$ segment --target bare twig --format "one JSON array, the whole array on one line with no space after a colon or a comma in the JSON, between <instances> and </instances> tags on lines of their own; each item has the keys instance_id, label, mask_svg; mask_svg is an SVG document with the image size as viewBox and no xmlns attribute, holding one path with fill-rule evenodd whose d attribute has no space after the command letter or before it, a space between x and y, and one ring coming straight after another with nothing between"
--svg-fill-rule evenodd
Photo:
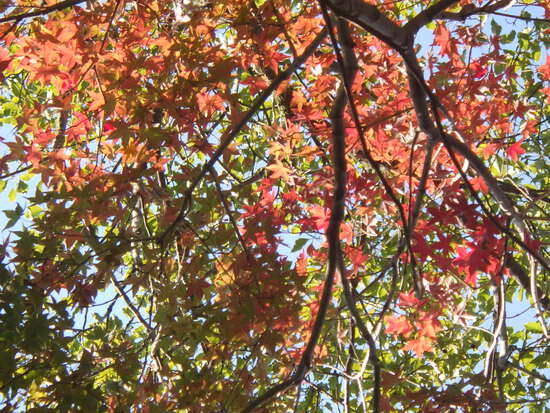
<instances>
[{"instance_id":1,"label":"bare twig","mask_svg":"<svg viewBox=\"0 0 550 413\"><path fill-rule=\"evenodd\" d=\"M114 288L123 299L131 311L147 331L150 333L153 329L149 323L145 320L139 311L132 302L129 298L126 293L121 287L119 282L112 273L111 275L111 279L113 283Z\"/></svg>"}]
</instances>

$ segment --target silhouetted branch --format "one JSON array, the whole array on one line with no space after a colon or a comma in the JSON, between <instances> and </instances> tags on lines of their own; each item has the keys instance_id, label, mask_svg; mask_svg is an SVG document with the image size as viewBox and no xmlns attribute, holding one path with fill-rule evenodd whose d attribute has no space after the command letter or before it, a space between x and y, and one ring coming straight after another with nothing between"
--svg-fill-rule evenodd
<instances>
[{"instance_id":1,"label":"silhouetted branch","mask_svg":"<svg viewBox=\"0 0 550 413\"><path fill-rule=\"evenodd\" d=\"M344 112L346 104L346 93L343 83L338 89L330 116L332 127L334 176L335 184L329 224L326 233L328 245L328 266L326 278L319 305L319 309L312 328L311 335L298 365L292 375L286 380L272 387L249 403L240 413L248 413L267 402L278 394L301 382L311 367L312 358L323 327L331 297L340 253L340 226L344 216L345 204L346 182L345 137Z\"/></svg>"},{"instance_id":2,"label":"silhouetted branch","mask_svg":"<svg viewBox=\"0 0 550 413\"><path fill-rule=\"evenodd\" d=\"M0 19L0 23L3 23L13 21L18 22L26 18L29 18L46 15L53 12L62 10L66 8L87 2L89 0L67 0L50 6L44 7L34 11L19 14L5 17Z\"/></svg>"},{"instance_id":3,"label":"silhouetted branch","mask_svg":"<svg viewBox=\"0 0 550 413\"><path fill-rule=\"evenodd\" d=\"M413 36L424 26L440 16L446 9L452 6L458 2L458 0L442 0L430 6L421 12L403 26L403 30L406 37Z\"/></svg>"}]
</instances>

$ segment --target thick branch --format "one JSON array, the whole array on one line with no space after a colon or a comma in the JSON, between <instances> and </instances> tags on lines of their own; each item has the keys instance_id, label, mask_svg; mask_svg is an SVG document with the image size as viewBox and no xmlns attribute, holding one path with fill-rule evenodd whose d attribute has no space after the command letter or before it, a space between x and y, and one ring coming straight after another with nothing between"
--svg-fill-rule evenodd
<instances>
[{"instance_id":1,"label":"thick branch","mask_svg":"<svg viewBox=\"0 0 550 413\"><path fill-rule=\"evenodd\" d=\"M396 50L404 50L409 44L409 39L406 38L402 28L379 11L377 7L362 0L329 0L325 2L335 14L346 19L363 28L391 46L396 46Z\"/></svg>"},{"instance_id":2,"label":"thick branch","mask_svg":"<svg viewBox=\"0 0 550 413\"><path fill-rule=\"evenodd\" d=\"M359 129L360 135L362 132L351 94L351 86L358 68L357 60L353 50L353 42L346 21L340 17L337 22L339 38L337 40L334 35L332 26L326 9L323 9L325 20L330 30L330 34L338 59L343 80L343 88L349 101L356 125ZM345 274L345 268L339 239L336 248L338 255L338 268L343 288L345 301L348 308L363 337L367 341L369 348L369 360L373 366L374 382L372 403L373 405L373 413L378 413L380 410L380 367L376 352L376 346L372 336L359 314L357 307L352 294L350 286ZM343 162L345 167L345 138L343 134L341 135L334 133L335 157L337 153L336 145L340 139ZM342 47L343 55L339 52L339 43Z\"/></svg>"},{"instance_id":3,"label":"thick branch","mask_svg":"<svg viewBox=\"0 0 550 413\"><path fill-rule=\"evenodd\" d=\"M402 203L398 199L393 189L385 177L381 169L379 162L376 162L372 156L368 147L360 120L357 108L355 104L351 90L356 70L358 70L357 60L353 49L354 45L347 28L343 23L339 21L339 30L348 34L339 41L337 41L334 35L331 21L324 3L322 1L321 4L326 23L330 30L331 39L335 52L342 77L352 116L360 141L364 157L373 169L380 180L387 194L394 203L399 213L402 223L405 235L405 241L410 253L411 261L413 268L413 274L416 266L407 224L407 221ZM343 53L339 50L341 45Z\"/></svg>"},{"instance_id":4,"label":"thick branch","mask_svg":"<svg viewBox=\"0 0 550 413\"><path fill-rule=\"evenodd\" d=\"M424 26L440 16L446 9L452 6L458 2L458 0L442 0L437 3L429 7L421 12L412 19L403 27L406 37L413 36Z\"/></svg>"}]
</instances>

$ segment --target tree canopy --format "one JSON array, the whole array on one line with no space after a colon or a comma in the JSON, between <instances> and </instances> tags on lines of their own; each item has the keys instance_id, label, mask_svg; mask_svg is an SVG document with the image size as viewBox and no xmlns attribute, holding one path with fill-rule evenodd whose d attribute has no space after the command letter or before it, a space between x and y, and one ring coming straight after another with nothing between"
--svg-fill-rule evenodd
<instances>
[{"instance_id":1,"label":"tree canopy","mask_svg":"<svg viewBox=\"0 0 550 413\"><path fill-rule=\"evenodd\" d=\"M432 412L543 412L550 397L549 309L550 181L550 55L550 3L546 0L367 0L104 0L5 0L0 3L0 123L0 187L5 218L0 250L0 400L2 411L59 412Z\"/></svg>"}]
</instances>

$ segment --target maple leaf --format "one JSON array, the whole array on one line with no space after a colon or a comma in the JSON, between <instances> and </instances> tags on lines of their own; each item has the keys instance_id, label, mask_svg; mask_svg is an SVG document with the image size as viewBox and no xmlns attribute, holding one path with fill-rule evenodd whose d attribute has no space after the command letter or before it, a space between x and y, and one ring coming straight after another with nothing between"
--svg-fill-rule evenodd
<instances>
[{"instance_id":1,"label":"maple leaf","mask_svg":"<svg viewBox=\"0 0 550 413\"><path fill-rule=\"evenodd\" d=\"M486 75L488 72L487 66L478 60L475 61L470 64L470 67L473 73L473 75L475 79L479 79Z\"/></svg>"},{"instance_id":2,"label":"maple leaf","mask_svg":"<svg viewBox=\"0 0 550 413\"><path fill-rule=\"evenodd\" d=\"M436 45L440 47L441 53L450 57L451 57L455 48L451 35L449 31L446 27L444 23L438 23L436 27L434 41Z\"/></svg>"},{"instance_id":3,"label":"maple leaf","mask_svg":"<svg viewBox=\"0 0 550 413\"><path fill-rule=\"evenodd\" d=\"M36 133L34 138L33 143L40 145L46 145L55 139L55 134L50 131L52 130L47 130L47 131Z\"/></svg>"},{"instance_id":4,"label":"maple leaf","mask_svg":"<svg viewBox=\"0 0 550 413\"><path fill-rule=\"evenodd\" d=\"M36 144L32 144L28 149L27 154L25 158L25 160L31 162L35 168L38 166L42 158L42 155L40 149Z\"/></svg>"},{"instance_id":5,"label":"maple leaf","mask_svg":"<svg viewBox=\"0 0 550 413\"><path fill-rule=\"evenodd\" d=\"M261 77L250 76L241 82L244 85L248 85L249 87L250 93L251 95L255 95L260 92L264 90L268 87L268 83L265 79Z\"/></svg>"},{"instance_id":6,"label":"maple leaf","mask_svg":"<svg viewBox=\"0 0 550 413\"><path fill-rule=\"evenodd\" d=\"M365 264L369 257L369 255L362 252L360 248L355 248L351 247L346 250L346 254L350 259L352 266L352 274L356 274L359 269Z\"/></svg>"},{"instance_id":7,"label":"maple leaf","mask_svg":"<svg viewBox=\"0 0 550 413\"><path fill-rule=\"evenodd\" d=\"M108 135L117 129L115 125L111 122L110 123L109 121L104 123L103 128L104 134Z\"/></svg>"},{"instance_id":8,"label":"maple leaf","mask_svg":"<svg viewBox=\"0 0 550 413\"><path fill-rule=\"evenodd\" d=\"M432 346L433 340L426 336L419 336L418 338L409 340L406 343L402 348L403 351L413 351L418 358L422 358L424 353L432 350Z\"/></svg>"},{"instance_id":9,"label":"maple leaf","mask_svg":"<svg viewBox=\"0 0 550 413\"><path fill-rule=\"evenodd\" d=\"M418 307L422 306L425 302L425 300L419 300L415 295L412 289L407 293L403 293L402 291L399 295L399 306L402 307Z\"/></svg>"},{"instance_id":10,"label":"maple leaf","mask_svg":"<svg viewBox=\"0 0 550 413\"><path fill-rule=\"evenodd\" d=\"M7 49L3 47L0 46L0 80L4 80L4 73L3 75L4 70L6 70L10 64L12 60Z\"/></svg>"},{"instance_id":11,"label":"maple leaf","mask_svg":"<svg viewBox=\"0 0 550 413\"><path fill-rule=\"evenodd\" d=\"M440 323L437 319L437 314L430 313L426 312L420 312L417 322L415 324L418 330L419 336L425 336L430 338L435 339L437 332L441 331L442 328Z\"/></svg>"},{"instance_id":12,"label":"maple leaf","mask_svg":"<svg viewBox=\"0 0 550 413\"><path fill-rule=\"evenodd\" d=\"M489 189L485 181L482 177L478 177L470 179L470 185L471 183L473 189L477 191L479 191L485 194L489 193Z\"/></svg>"},{"instance_id":13,"label":"maple leaf","mask_svg":"<svg viewBox=\"0 0 550 413\"><path fill-rule=\"evenodd\" d=\"M387 324L386 331L388 334L397 335L401 335L405 337L409 337L413 329L412 325L405 315L401 315L399 316L386 316L384 320Z\"/></svg>"},{"instance_id":14,"label":"maple leaf","mask_svg":"<svg viewBox=\"0 0 550 413\"><path fill-rule=\"evenodd\" d=\"M293 185L294 181L290 174L291 170L283 164L281 160L275 158L275 162L265 168L271 172L270 178L277 179L282 178L284 182L288 183Z\"/></svg>"},{"instance_id":15,"label":"maple leaf","mask_svg":"<svg viewBox=\"0 0 550 413\"><path fill-rule=\"evenodd\" d=\"M477 275L478 269L474 262L471 261L472 251L467 248L463 246L456 247L457 258L453 262L461 268L465 269L466 275L465 282L473 287L476 287L477 281Z\"/></svg>"},{"instance_id":16,"label":"maple leaf","mask_svg":"<svg viewBox=\"0 0 550 413\"><path fill-rule=\"evenodd\" d=\"M325 232L328 227L330 220L330 211L327 209L317 205L309 206L308 210L315 223L316 228L318 231Z\"/></svg>"},{"instance_id":17,"label":"maple leaf","mask_svg":"<svg viewBox=\"0 0 550 413\"><path fill-rule=\"evenodd\" d=\"M288 57L284 54L279 52L273 49L268 49L266 52L266 57L265 61L270 68L276 73L278 72L279 64L279 63L287 58Z\"/></svg>"},{"instance_id":18,"label":"maple leaf","mask_svg":"<svg viewBox=\"0 0 550 413\"><path fill-rule=\"evenodd\" d=\"M216 111L220 110L224 110L224 100L217 94L208 93L204 91L196 94L197 105L198 105L200 111L204 113L208 116L210 116Z\"/></svg>"},{"instance_id":19,"label":"maple leaf","mask_svg":"<svg viewBox=\"0 0 550 413\"><path fill-rule=\"evenodd\" d=\"M523 139L519 140L521 141L516 142L510 146L506 149L506 152L510 157L513 161L517 161L520 155L522 155L526 151L521 147Z\"/></svg>"},{"instance_id":20,"label":"maple leaf","mask_svg":"<svg viewBox=\"0 0 550 413\"><path fill-rule=\"evenodd\" d=\"M538 67L540 68L536 69L541 73L544 78L550 80L550 55L547 55L545 64Z\"/></svg>"}]
</instances>

